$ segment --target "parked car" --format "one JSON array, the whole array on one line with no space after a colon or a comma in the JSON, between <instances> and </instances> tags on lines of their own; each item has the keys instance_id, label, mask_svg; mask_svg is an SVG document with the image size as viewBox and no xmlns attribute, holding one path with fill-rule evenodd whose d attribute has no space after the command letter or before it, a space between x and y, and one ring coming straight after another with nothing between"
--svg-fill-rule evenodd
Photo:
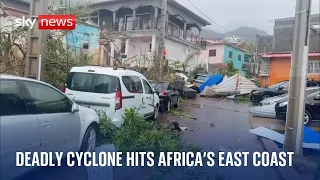
<instances>
[{"instance_id":1,"label":"parked car","mask_svg":"<svg viewBox=\"0 0 320 180\"><path fill-rule=\"evenodd\" d=\"M151 85L154 89L155 92L159 95L160 101L160 106L161 110L166 111L170 111L170 110L172 106L177 107L179 106L179 95L180 95L176 88L172 83L168 82L157 82L153 81L152 80Z\"/></svg>"},{"instance_id":2,"label":"parked car","mask_svg":"<svg viewBox=\"0 0 320 180\"><path fill-rule=\"evenodd\" d=\"M285 93L285 94L273 97L268 98L261 101L259 104L261 106L267 105L274 104L279 101L283 100L287 100L288 98L288 93ZM306 95L308 95L315 92L319 90L319 87L309 87L307 88L306 89Z\"/></svg>"},{"instance_id":3,"label":"parked car","mask_svg":"<svg viewBox=\"0 0 320 180\"><path fill-rule=\"evenodd\" d=\"M0 112L1 154L0 160L1 164L0 174L2 179L11 179L22 175L33 168L27 166L19 167L16 166L16 152L54 152L85 151L94 151L96 144L96 139L99 129L99 116L95 111L78 105L59 90L52 86L43 82L32 79L0 74Z\"/></svg>"},{"instance_id":4,"label":"parked car","mask_svg":"<svg viewBox=\"0 0 320 180\"><path fill-rule=\"evenodd\" d=\"M159 102L159 97L152 89L147 79L140 73L135 71L129 70L124 67L113 67L115 68L108 67L87 66L83 67L73 67L67 77L65 92L69 97L82 106L90 108L104 114L111 119L112 123L118 127L122 125L124 121L123 116L126 108L133 108L137 109L139 115L140 115L146 119L152 118L156 118L158 114Z\"/></svg>"},{"instance_id":5,"label":"parked car","mask_svg":"<svg viewBox=\"0 0 320 180\"><path fill-rule=\"evenodd\" d=\"M194 89L184 86L183 89L184 90L178 90L181 97L184 98L195 98L197 97L197 93L199 93Z\"/></svg>"},{"instance_id":6,"label":"parked car","mask_svg":"<svg viewBox=\"0 0 320 180\"><path fill-rule=\"evenodd\" d=\"M250 92L250 101L255 104L259 104L259 102L265 99L276 96L284 94L288 92L289 85L289 81L284 81L280 82L267 88L261 88L255 89ZM318 87L320 83L313 81L308 81L307 83L307 87Z\"/></svg>"},{"instance_id":7,"label":"parked car","mask_svg":"<svg viewBox=\"0 0 320 180\"><path fill-rule=\"evenodd\" d=\"M320 110L319 112L320 106L320 90L317 91L312 93L308 95L306 95L305 107L304 122L305 125L309 125L310 124L312 120L320 120ZM286 100L276 103L275 107L276 115L277 118L282 120L286 120L287 106L288 102L289 101Z\"/></svg>"},{"instance_id":8,"label":"parked car","mask_svg":"<svg viewBox=\"0 0 320 180\"><path fill-rule=\"evenodd\" d=\"M205 82L209 77L207 74L197 74L196 76L195 74L194 80L195 82L201 84Z\"/></svg>"}]
</instances>

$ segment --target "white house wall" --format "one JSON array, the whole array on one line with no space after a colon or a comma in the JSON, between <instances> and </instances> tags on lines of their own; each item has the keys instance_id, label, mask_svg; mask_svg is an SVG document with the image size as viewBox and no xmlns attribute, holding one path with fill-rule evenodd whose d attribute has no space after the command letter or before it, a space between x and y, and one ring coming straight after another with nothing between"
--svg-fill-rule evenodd
<instances>
[{"instance_id":1,"label":"white house wall","mask_svg":"<svg viewBox=\"0 0 320 180\"><path fill-rule=\"evenodd\" d=\"M196 52L199 50L197 49L192 47L178 42L173 41L169 39L165 39L165 45L167 52L167 59L170 61L176 61L178 60L183 63L186 59L190 53ZM191 69L195 68L198 64L198 62L199 56L197 55L190 61L189 65Z\"/></svg>"}]
</instances>

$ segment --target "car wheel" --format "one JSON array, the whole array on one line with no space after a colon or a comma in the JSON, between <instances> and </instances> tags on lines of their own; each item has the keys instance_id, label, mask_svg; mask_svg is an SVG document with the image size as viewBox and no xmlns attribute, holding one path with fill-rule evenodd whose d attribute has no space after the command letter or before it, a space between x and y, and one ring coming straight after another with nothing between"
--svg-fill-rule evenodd
<instances>
[{"instance_id":1,"label":"car wheel","mask_svg":"<svg viewBox=\"0 0 320 180\"><path fill-rule=\"evenodd\" d=\"M179 103L179 99L178 97L177 102L174 106L176 108L177 108L181 105Z\"/></svg>"},{"instance_id":2,"label":"car wheel","mask_svg":"<svg viewBox=\"0 0 320 180\"><path fill-rule=\"evenodd\" d=\"M97 139L97 129L92 125L90 125L85 134L82 142L81 149L82 152L93 152L95 150Z\"/></svg>"},{"instance_id":3,"label":"car wheel","mask_svg":"<svg viewBox=\"0 0 320 180\"><path fill-rule=\"evenodd\" d=\"M272 97L269 95L263 95L261 99L262 100Z\"/></svg>"},{"instance_id":4,"label":"car wheel","mask_svg":"<svg viewBox=\"0 0 320 180\"><path fill-rule=\"evenodd\" d=\"M312 121L312 117L310 113L307 111L305 111L304 118L304 125L308 126L311 122Z\"/></svg>"}]
</instances>

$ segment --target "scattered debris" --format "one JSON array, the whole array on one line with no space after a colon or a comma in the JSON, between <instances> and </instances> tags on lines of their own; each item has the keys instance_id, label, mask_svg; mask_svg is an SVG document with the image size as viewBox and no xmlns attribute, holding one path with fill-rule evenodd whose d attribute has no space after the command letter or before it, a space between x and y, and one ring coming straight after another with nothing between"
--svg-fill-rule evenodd
<instances>
[{"instance_id":1,"label":"scattered debris","mask_svg":"<svg viewBox=\"0 0 320 180\"><path fill-rule=\"evenodd\" d=\"M240 95L249 94L251 90L257 88L257 86L253 82L241 75L241 74L238 73L217 85L210 87L207 86L204 90L202 94L205 95L213 97L218 96L225 96Z\"/></svg>"},{"instance_id":2,"label":"scattered debris","mask_svg":"<svg viewBox=\"0 0 320 180\"><path fill-rule=\"evenodd\" d=\"M320 150L320 133L316 132L312 130L307 127L304 127L304 140L303 147L309 149L316 149ZM270 129L263 127L259 127L254 129L249 130L249 132L265 138L270 139L279 143L283 144L284 142L284 135Z\"/></svg>"}]
</instances>

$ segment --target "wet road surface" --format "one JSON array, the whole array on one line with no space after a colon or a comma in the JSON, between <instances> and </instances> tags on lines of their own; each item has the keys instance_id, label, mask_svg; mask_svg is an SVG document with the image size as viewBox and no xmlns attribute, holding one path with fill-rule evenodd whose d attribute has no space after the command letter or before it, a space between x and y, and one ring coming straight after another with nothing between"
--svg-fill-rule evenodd
<instances>
[{"instance_id":1,"label":"wet road surface","mask_svg":"<svg viewBox=\"0 0 320 180\"><path fill-rule=\"evenodd\" d=\"M183 137L187 139L188 142L193 143L202 148L202 151L213 151L217 154L219 150L223 149L230 152L245 151L252 153L256 151L263 152L264 150L261 143L258 138L258 137L248 132L252 127L249 118L248 107L251 105L244 103L236 103L232 100L228 100L208 98L199 97L195 100L185 100L183 108L186 113L197 118L196 120L184 118L175 117L168 115L166 119L162 119L163 121L168 120L177 120L181 126L185 126L189 129L183 132ZM207 167L206 171L213 175L218 174L227 179L235 180L240 179L244 179L275 180L280 179L276 173L274 168L270 167L249 167L250 162L252 162L252 156L248 155L248 167L217 167L211 168Z\"/></svg>"}]
</instances>

